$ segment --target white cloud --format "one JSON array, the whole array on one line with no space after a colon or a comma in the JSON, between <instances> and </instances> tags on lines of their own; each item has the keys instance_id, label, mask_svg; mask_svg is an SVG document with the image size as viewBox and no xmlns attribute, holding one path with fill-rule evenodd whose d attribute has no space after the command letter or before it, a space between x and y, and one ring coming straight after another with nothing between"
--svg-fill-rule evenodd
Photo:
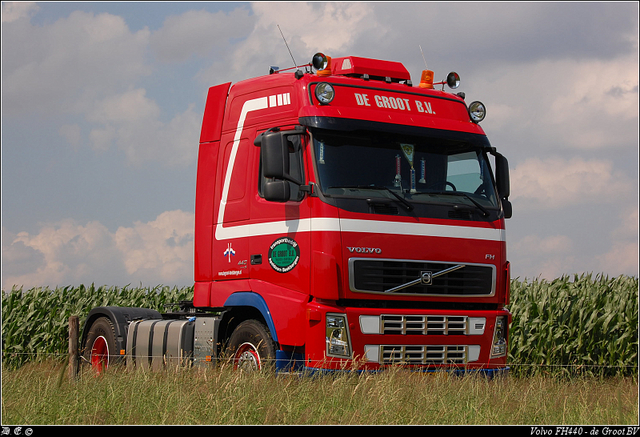
<instances>
[{"instance_id":1,"label":"white cloud","mask_svg":"<svg viewBox=\"0 0 640 437\"><path fill-rule=\"evenodd\" d=\"M624 153L637 156L638 128L638 57L634 54L629 56L603 60L591 59L534 60L526 63L512 64L500 63L485 70L476 72L467 81L463 75L461 88L467 92L468 99L483 101L487 107L487 116L482 125L494 145L511 158L550 155L568 155L583 152L601 153L606 152Z\"/></svg>"},{"instance_id":2,"label":"white cloud","mask_svg":"<svg viewBox=\"0 0 640 437\"><path fill-rule=\"evenodd\" d=\"M562 89L558 91L541 122L551 127L558 135L558 141L565 145L580 149L598 149L615 147L637 142L638 100L638 57L634 55L622 59L612 60L561 61L551 66L555 72Z\"/></svg>"},{"instance_id":3,"label":"white cloud","mask_svg":"<svg viewBox=\"0 0 640 437\"><path fill-rule=\"evenodd\" d=\"M619 211L620 225L613 229L611 235L614 240L633 239L638 239L638 231L639 215L638 204L627 208L623 208Z\"/></svg>"},{"instance_id":4,"label":"white cloud","mask_svg":"<svg viewBox=\"0 0 640 437\"><path fill-rule=\"evenodd\" d=\"M308 62L313 53L320 50L330 53L343 51L352 44L359 35L377 26L373 6L366 3L308 3L298 2L287 4L282 4L275 8L273 3L256 2L252 6L253 11L259 17L253 36L247 46L251 45L263 35L270 34L271 38L278 40L280 45L275 48L280 52L286 52L280 33L277 27L279 25L288 43L307 56L302 62Z\"/></svg>"},{"instance_id":5,"label":"white cloud","mask_svg":"<svg viewBox=\"0 0 640 437\"><path fill-rule=\"evenodd\" d=\"M616 276L621 274L638 276L638 251L639 249L637 241L622 241L614 244L608 252L595 257L596 262L595 271L607 272L608 276Z\"/></svg>"},{"instance_id":6,"label":"white cloud","mask_svg":"<svg viewBox=\"0 0 640 437\"><path fill-rule=\"evenodd\" d=\"M159 60L163 62L183 62L193 55L204 56L211 55L216 48L226 47L230 39L244 37L250 32L253 22L253 18L249 16L249 11L241 6L227 13L221 12L212 13L202 10L189 10L180 15L167 17L160 29L152 33L150 41L150 47L154 52Z\"/></svg>"},{"instance_id":7,"label":"white cloud","mask_svg":"<svg viewBox=\"0 0 640 437\"><path fill-rule=\"evenodd\" d=\"M95 98L101 98L151 72L150 68L145 62L145 51L148 45L150 31L146 28L132 33L122 17L104 13L96 15L75 10L68 17L60 19L49 25L34 25L22 20L3 25L3 110L5 115L21 114L27 111L52 115L66 112L83 113Z\"/></svg>"},{"instance_id":8,"label":"white cloud","mask_svg":"<svg viewBox=\"0 0 640 437\"><path fill-rule=\"evenodd\" d=\"M335 57L354 53L346 53L353 50L359 40L365 35L372 35L367 44L373 44L386 33L385 26L380 26L374 13L374 6L367 3L300 2L282 3L258 2L251 4L255 22L254 28L247 32L246 38L231 48L228 59L218 59L209 67L200 72L198 76L203 82L214 84L230 81L236 82L242 79L266 74L270 65L288 68L293 66L292 55L298 65L308 64L315 53L319 51ZM282 34L287 41L291 54L285 45Z\"/></svg>"},{"instance_id":9,"label":"white cloud","mask_svg":"<svg viewBox=\"0 0 640 437\"><path fill-rule=\"evenodd\" d=\"M41 227L37 233L20 232L14 235L3 228L2 243L3 272L2 283L3 290L19 284L27 288L34 286L91 283L114 285L143 282L149 284L188 284L192 279L193 237L193 214L181 211L169 211L159 215L156 219L147 223L137 222L131 227L120 227L114 234L96 220L83 225L70 219Z\"/></svg>"},{"instance_id":10,"label":"white cloud","mask_svg":"<svg viewBox=\"0 0 640 437\"><path fill-rule=\"evenodd\" d=\"M109 242L108 230L98 222L90 222L85 225L80 225L69 219L56 224L43 226L36 235L31 235L26 232L20 232L14 237L3 231L3 286L22 285L28 286L73 283L80 279L84 273L93 269L96 276L102 269L100 264L111 265L113 261L113 244ZM20 264L28 259L33 263L30 268Z\"/></svg>"},{"instance_id":11,"label":"white cloud","mask_svg":"<svg viewBox=\"0 0 640 437\"><path fill-rule=\"evenodd\" d=\"M29 17L39 10L39 6L34 2L2 2L2 10L1 19L2 23L9 23L20 19Z\"/></svg>"},{"instance_id":12,"label":"white cloud","mask_svg":"<svg viewBox=\"0 0 640 437\"><path fill-rule=\"evenodd\" d=\"M186 278L192 273L193 245L193 229L194 215L177 210L164 212L158 216L156 220L146 223L136 222L132 228L119 227L115 234L115 242L123 257L123 262L128 273L139 275L149 272L149 276L159 277L163 283L169 283L177 278Z\"/></svg>"},{"instance_id":13,"label":"white cloud","mask_svg":"<svg viewBox=\"0 0 640 437\"><path fill-rule=\"evenodd\" d=\"M524 210L534 208L551 208L588 203L608 203L629 195L632 191L634 182L625 175L615 170L612 163L606 160L585 160L581 158L562 159L558 158L529 158L511 170L511 199L518 208Z\"/></svg>"},{"instance_id":14,"label":"white cloud","mask_svg":"<svg viewBox=\"0 0 640 437\"><path fill-rule=\"evenodd\" d=\"M87 119L96 126L89 133L90 140L94 149L103 151L115 145L124 151L130 163L139 163L145 161L159 161L169 166L180 166L192 164L195 160L200 131L201 115L194 112L194 105L189 106L185 111L176 115L168 122L161 121L161 111L156 102L148 98L144 89L133 89L126 92L108 97L95 103L94 107L87 115Z\"/></svg>"},{"instance_id":15,"label":"white cloud","mask_svg":"<svg viewBox=\"0 0 640 437\"><path fill-rule=\"evenodd\" d=\"M619 211L619 225L613 228L610 234L611 247L606 253L600 254L595 257L599 269L613 276L620 274L632 274L637 276L639 267L638 262L639 247L638 244L638 204L629 208L624 208Z\"/></svg>"}]
</instances>

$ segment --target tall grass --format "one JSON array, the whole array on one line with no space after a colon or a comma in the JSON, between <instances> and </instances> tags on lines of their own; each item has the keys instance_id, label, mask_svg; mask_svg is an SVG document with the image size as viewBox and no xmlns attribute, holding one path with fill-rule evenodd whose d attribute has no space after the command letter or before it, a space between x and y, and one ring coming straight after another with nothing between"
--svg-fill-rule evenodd
<instances>
[{"instance_id":1,"label":"tall grass","mask_svg":"<svg viewBox=\"0 0 640 437\"><path fill-rule=\"evenodd\" d=\"M265 372L249 374L231 371L227 365L208 370L175 368L162 372L136 371L108 371L99 377L84 372L75 383L68 383L64 365L49 361L30 364L2 373L2 424L143 424L176 425L188 424L251 425L270 424L327 425L331 424L354 425L364 424L377 425L462 424L471 425L510 424L538 425L557 424L638 424L638 382L629 378L552 378L540 375L524 378L502 378L490 380L475 376L449 377L445 374L422 374L393 368L381 373L344 373L306 378Z\"/></svg>"}]
</instances>

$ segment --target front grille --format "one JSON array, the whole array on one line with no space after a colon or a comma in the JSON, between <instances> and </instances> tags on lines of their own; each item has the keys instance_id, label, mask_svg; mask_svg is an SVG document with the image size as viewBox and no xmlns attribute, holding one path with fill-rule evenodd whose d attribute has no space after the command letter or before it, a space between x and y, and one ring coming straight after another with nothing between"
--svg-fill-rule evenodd
<instances>
[{"instance_id":1,"label":"front grille","mask_svg":"<svg viewBox=\"0 0 640 437\"><path fill-rule=\"evenodd\" d=\"M396 334L405 335L465 335L467 332L467 322L468 318L465 316L442 316L382 315L382 333L392 335Z\"/></svg>"},{"instance_id":2,"label":"front grille","mask_svg":"<svg viewBox=\"0 0 640 437\"><path fill-rule=\"evenodd\" d=\"M414 281L418 282L412 286L388 293L393 294L411 294L461 296L488 296L493 295L495 288L495 266L489 265L447 263L427 261L370 259L351 259L349 263L350 283L353 292L384 293L392 289ZM433 276L430 281L419 281L422 276ZM440 275L437 274L447 269L456 269Z\"/></svg>"},{"instance_id":3,"label":"front grille","mask_svg":"<svg viewBox=\"0 0 640 437\"><path fill-rule=\"evenodd\" d=\"M382 345L380 348L380 363L385 364L429 365L444 364L464 364L468 361L467 356L467 347L463 345Z\"/></svg>"}]
</instances>

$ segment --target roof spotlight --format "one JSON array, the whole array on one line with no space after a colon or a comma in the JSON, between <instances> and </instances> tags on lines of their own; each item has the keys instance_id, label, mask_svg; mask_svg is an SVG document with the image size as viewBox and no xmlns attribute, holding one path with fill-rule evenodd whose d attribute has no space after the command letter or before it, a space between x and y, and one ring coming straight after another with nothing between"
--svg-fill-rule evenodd
<instances>
[{"instance_id":1,"label":"roof spotlight","mask_svg":"<svg viewBox=\"0 0 640 437\"><path fill-rule=\"evenodd\" d=\"M469 104L468 110L471 120L475 123L479 123L485 118L486 114L486 108L483 102L475 101Z\"/></svg>"},{"instance_id":2,"label":"roof spotlight","mask_svg":"<svg viewBox=\"0 0 640 437\"><path fill-rule=\"evenodd\" d=\"M320 71L326 69L328 65L328 60L327 56L320 52L318 52L313 56L311 64L316 71Z\"/></svg>"},{"instance_id":3,"label":"roof spotlight","mask_svg":"<svg viewBox=\"0 0 640 437\"><path fill-rule=\"evenodd\" d=\"M320 82L322 83L317 84L315 90L315 95L319 102L325 105L331 103L331 102L335 96L335 91L331 84L324 82Z\"/></svg>"}]
</instances>

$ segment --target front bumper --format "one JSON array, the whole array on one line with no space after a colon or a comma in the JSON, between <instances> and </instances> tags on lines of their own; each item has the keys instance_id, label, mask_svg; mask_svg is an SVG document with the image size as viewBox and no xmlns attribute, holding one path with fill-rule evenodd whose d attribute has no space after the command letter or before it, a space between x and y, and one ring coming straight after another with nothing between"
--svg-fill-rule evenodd
<instances>
[{"instance_id":1,"label":"front bumper","mask_svg":"<svg viewBox=\"0 0 640 437\"><path fill-rule=\"evenodd\" d=\"M457 371L480 371L492 373L507 371L507 331L504 327L510 320L511 314L506 310L476 310L472 311L450 310L430 310L402 309L386 310L367 308L342 308L311 302L314 320L310 320L305 349L305 368L317 370L379 370L392 365L400 365L426 371L448 370ZM349 340L349 347L342 357L331 352L331 340L327 334L326 321L327 312L333 317L337 314L343 314L349 329L342 338ZM500 347L496 347L496 331L500 332ZM496 321L502 317L502 328Z\"/></svg>"}]
</instances>

